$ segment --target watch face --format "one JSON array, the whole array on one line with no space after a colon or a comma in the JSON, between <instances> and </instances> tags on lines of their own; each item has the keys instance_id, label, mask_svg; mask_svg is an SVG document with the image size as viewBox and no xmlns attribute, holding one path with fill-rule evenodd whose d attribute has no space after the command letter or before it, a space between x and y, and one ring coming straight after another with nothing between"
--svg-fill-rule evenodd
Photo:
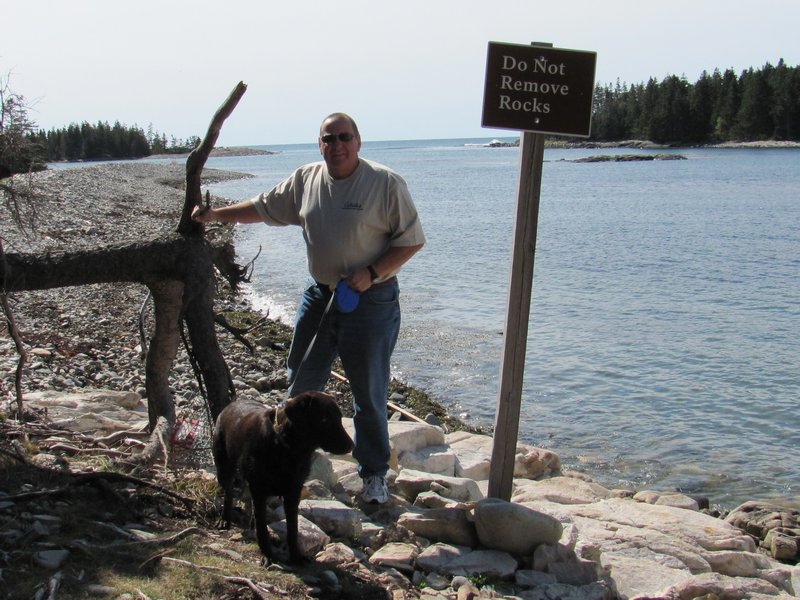
<instances>
[{"instance_id":1,"label":"watch face","mask_svg":"<svg viewBox=\"0 0 800 600\"><path fill-rule=\"evenodd\" d=\"M347 313L351 312L357 308L359 301L360 295L357 291L353 290L346 284L345 280L340 280L335 291L335 300L338 310L343 313Z\"/></svg>"}]
</instances>

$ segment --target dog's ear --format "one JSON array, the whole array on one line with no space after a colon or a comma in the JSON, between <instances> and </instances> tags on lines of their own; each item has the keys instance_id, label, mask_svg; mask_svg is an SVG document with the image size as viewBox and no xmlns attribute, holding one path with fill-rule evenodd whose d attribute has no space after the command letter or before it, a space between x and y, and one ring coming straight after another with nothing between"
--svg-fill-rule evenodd
<instances>
[{"instance_id":1,"label":"dog's ear","mask_svg":"<svg viewBox=\"0 0 800 600\"><path fill-rule=\"evenodd\" d=\"M297 420L307 410L312 407L314 397L311 392L306 392L292 398L285 405L284 410L286 417L290 420Z\"/></svg>"}]
</instances>

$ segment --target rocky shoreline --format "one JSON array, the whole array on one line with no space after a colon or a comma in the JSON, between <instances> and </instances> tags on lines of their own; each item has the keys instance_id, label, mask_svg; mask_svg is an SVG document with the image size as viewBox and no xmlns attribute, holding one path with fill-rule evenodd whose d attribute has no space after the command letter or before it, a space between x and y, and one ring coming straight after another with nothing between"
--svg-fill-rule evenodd
<instances>
[{"instance_id":1,"label":"rocky shoreline","mask_svg":"<svg viewBox=\"0 0 800 600\"><path fill-rule=\"evenodd\" d=\"M512 502L485 499L492 438L464 427L398 383L390 400L430 422L392 420L393 469L390 506L381 509L357 504L359 480L351 460L320 456L303 506L305 551L322 564L336 565L343 571L328 584L309 577L319 597L338 597L347 576L357 573L400 598L512 597L527 598L791 598L800 592L798 511L762 505L744 505L723 519L705 512L696 500L675 492L608 490L582 474L565 472L554 453L519 444ZM14 294L11 307L30 354L22 385L33 412L85 428L74 435L105 435L147 423L140 316L147 289L137 284L108 284ZM0 230L6 252L51 252L150 238L174 228L183 203L182 166L145 163L115 163L44 172L14 182L20 188L32 184L37 212L25 211L23 222L37 225L26 232L14 225L5 202L0 213ZM239 296L221 293L217 308L235 326L247 329L255 354L225 330L219 333L220 344L231 369L238 396L254 396L268 403L282 399L286 385L283 365L290 329L254 313ZM59 505L45 502L30 505L7 460L0 462L0 531L11 532L0 536L0 580L15 578L15 571L55 545L42 531L51 531ZM171 385L183 424L197 418L202 430L202 403L186 352L180 351ZM11 413L17 357L12 340L0 337L1 412ZM41 440L39 453L28 458L31 463L62 469L79 464L80 453L63 450L64 443ZM40 567L44 577L77 559L74 547L65 543L56 547L62 560ZM332 387L346 410L349 405L346 386L339 382ZM208 181L245 176L206 169ZM1 449L18 451L10 435L3 437ZM229 236L229 228L209 228L209 236ZM234 547L243 542L233 534L224 539ZM205 466L194 464L192 471L211 469L205 455ZM280 535L279 514L273 528Z\"/></svg>"}]
</instances>

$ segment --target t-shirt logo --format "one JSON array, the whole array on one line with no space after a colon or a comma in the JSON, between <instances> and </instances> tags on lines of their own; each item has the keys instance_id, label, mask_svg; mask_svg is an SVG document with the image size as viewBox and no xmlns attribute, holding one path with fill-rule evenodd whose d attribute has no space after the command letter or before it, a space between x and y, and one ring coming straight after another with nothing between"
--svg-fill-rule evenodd
<instances>
[{"instance_id":1,"label":"t-shirt logo","mask_svg":"<svg viewBox=\"0 0 800 600\"><path fill-rule=\"evenodd\" d=\"M351 201L348 201L344 203L343 208L345 210L356 210L363 211L364 207L360 203Z\"/></svg>"}]
</instances>

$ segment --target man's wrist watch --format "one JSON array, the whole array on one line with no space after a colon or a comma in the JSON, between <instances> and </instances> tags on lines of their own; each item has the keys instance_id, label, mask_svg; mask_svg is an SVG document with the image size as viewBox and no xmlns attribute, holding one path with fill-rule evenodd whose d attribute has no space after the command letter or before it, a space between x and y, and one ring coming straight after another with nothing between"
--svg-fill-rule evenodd
<instances>
[{"instance_id":1,"label":"man's wrist watch","mask_svg":"<svg viewBox=\"0 0 800 600\"><path fill-rule=\"evenodd\" d=\"M370 274L371 280L373 283L379 279L379 276L376 271L372 265L368 265L367 268Z\"/></svg>"}]
</instances>

